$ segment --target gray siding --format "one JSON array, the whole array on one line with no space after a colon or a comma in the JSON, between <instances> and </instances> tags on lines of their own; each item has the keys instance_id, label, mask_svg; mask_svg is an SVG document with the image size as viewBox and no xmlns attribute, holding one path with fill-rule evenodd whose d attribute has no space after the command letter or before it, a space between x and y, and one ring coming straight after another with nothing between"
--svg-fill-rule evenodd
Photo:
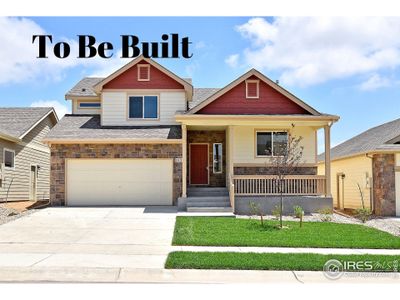
<instances>
[{"instance_id":1,"label":"gray siding","mask_svg":"<svg viewBox=\"0 0 400 300\"><path fill-rule=\"evenodd\" d=\"M28 200L30 197L30 187L31 165L39 165L40 169L37 176L37 200L49 199L50 165L50 152L48 147L41 142L45 135L49 132L53 125L53 121L48 116L27 134L23 139L22 143L15 143L0 139L0 163L3 163L3 149L6 148L15 151L15 169L5 168L5 178L0 187L0 200L5 200L8 188L12 180L10 191L8 197L8 201Z\"/></svg>"}]
</instances>

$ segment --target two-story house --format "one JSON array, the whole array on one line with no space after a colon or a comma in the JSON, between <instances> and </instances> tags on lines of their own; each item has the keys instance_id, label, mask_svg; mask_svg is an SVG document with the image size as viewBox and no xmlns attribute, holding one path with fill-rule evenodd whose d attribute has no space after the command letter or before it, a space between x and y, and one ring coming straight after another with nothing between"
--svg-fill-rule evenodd
<instances>
[{"instance_id":1,"label":"two-story house","mask_svg":"<svg viewBox=\"0 0 400 300\"><path fill-rule=\"evenodd\" d=\"M0 107L0 202L20 201L33 200L49 200L50 172L50 149L42 140L49 132L52 127L59 121L53 108L49 107Z\"/></svg>"},{"instance_id":2,"label":"two-story house","mask_svg":"<svg viewBox=\"0 0 400 300\"><path fill-rule=\"evenodd\" d=\"M286 177L287 188L284 193L290 210L294 204L302 204L307 212L331 205L329 170L330 158L327 150L326 168L327 174L317 176L317 130L324 127L326 150L330 149L330 126L338 120L337 116L320 113L256 70L252 69L222 88L194 88L189 79L182 78L150 59L139 57L105 78L84 78L66 94L66 99L72 101L72 114L65 116L45 139L51 146L51 201L56 205L82 206L117 205L177 205L181 208L191 210L234 210L238 213L247 213L249 200L261 202L263 209L269 210L276 205L276 190L273 186L274 170L268 160L277 155L290 136L302 136L301 144L304 149L302 161L296 170L296 174Z\"/></svg>"}]
</instances>

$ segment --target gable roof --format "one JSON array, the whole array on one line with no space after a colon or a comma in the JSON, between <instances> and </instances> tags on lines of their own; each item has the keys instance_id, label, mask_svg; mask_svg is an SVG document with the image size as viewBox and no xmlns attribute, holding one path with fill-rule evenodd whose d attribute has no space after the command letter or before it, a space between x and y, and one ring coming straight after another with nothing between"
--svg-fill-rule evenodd
<instances>
[{"instance_id":1,"label":"gable roof","mask_svg":"<svg viewBox=\"0 0 400 300\"><path fill-rule=\"evenodd\" d=\"M104 77L85 77L77 83L74 87L69 90L65 96L65 99L69 99L72 97L96 97L98 96L95 91L94 86L104 79Z\"/></svg>"},{"instance_id":2,"label":"gable roof","mask_svg":"<svg viewBox=\"0 0 400 300\"><path fill-rule=\"evenodd\" d=\"M322 114L316 110L280 86L260 72L255 69L252 69L247 72L223 88L217 91L206 99L188 111L187 114L193 114L197 112L233 88L241 83L248 78L252 76L256 76L257 77L268 85L273 88L304 109L310 113L310 114L318 116Z\"/></svg>"},{"instance_id":3,"label":"gable roof","mask_svg":"<svg viewBox=\"0 0 400 300\"><path fill-rule=\"evenodd\" d=\"M400 118L395 120L394 120L375 127L371 128L352 138L336 146L331 149L331 160L342 158L375 151L400 151L400 144L395 144L400 137ZM324 152L318 156L318 161L324 161Z\"/></svg>"},{"instance_id":4,"label":"gable roof","mask_svg":"<svg viewBox=\"0 0 400 300\"><path fill-rule=\"evenodd\" d=\"M57 115L52 107L9 107L5 108L0 108L0 137L2 137L9 140L18 141L20 140L27 134L39 123L49 115L52 114L54 115L56 121L58 121Z\"/></svg>"},{"instance_id":5,"label":"gable roof","mask_svg":"<svg viewBox=\"0 0 400 300\"><path fill-rule=\"evenodd\" d=\"M153 60L148 58L146 58L142 55L140 55L127 64L122 67L107 77L103 79L97 83L93 86L95 92L99 92L105 84L109 82L129 69L133 66L137 64L142 61L144 61L151 65L183 85L186 92L190 101L193 95L193 88L192 84L167 69Z\"/></svg>"}]
</instances>

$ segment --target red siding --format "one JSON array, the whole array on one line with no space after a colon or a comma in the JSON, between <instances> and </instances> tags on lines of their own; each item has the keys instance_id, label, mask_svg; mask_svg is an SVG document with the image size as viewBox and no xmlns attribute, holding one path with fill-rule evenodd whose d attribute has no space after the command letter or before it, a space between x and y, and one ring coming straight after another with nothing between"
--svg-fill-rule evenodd
<instances>
[{"instance_id":1,"label":"red siding","mask_svg":"<svg viewBox=\"0 0 400 300\"><path fill-rule=\"evenodd\" d=\"M244 81L215 100L208 105L196 113L199 114L310 114L310 113L268 85L264 82L260 80L259 87L259 99L246 99L246 83ZM248 79L258 79L257 77L253 76Z\"/></svg>"},{"instance_id":2,"label":"red siding","mask_svg":"<svg viewBox=\"0 0 400 300\"><path fill-rule=\"evenodd\" d=\"M167 75L156 68L150 65L150 81L138 81L138 68L136 64L103 86L104 89L184 89L183 85L179 83L175 80ZM138 63L141 64L148 64L144 60Z\"/></svg>"}]
</instances>

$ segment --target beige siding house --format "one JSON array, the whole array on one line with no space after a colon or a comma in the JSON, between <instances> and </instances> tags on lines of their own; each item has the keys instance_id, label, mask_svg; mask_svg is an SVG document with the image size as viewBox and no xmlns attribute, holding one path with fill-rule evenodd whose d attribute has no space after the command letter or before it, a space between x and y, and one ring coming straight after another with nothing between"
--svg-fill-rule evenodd
<instances>
[{"instance_id":1,"label":"beige siding house","mask_svg":"<svg viewBox=\"0 0 400 300\"><path fill-rule=\"evenodd\" d=\"M331 205L329 173L317 176L316 131L323 127L328 148L330 137L330 128L340 117L319 112L253 68L222 88L194 88L190 79L181 78L154 61L140 56L106 78L83 78L66 93L66 100L71 101L73 113L64 117L44 139L51 149L51 200L54 205L79 206L124 205L178 205L179 209L191 211L232 211L243 215L249 211L249 199L260 202L265 212L273 209L277 202L277 194L273 179L276 172L272 163L273 159L292 137L302 137L303 157L300 165L286 180L287 212L293 212L293 205L303 205L308 213Z\"/></svg>"},{"instance_id":2,"label":"beige siding house","mask_svg":"<svg viewBox=\"0 0 400 300\"><path fill-rule=\"evenodd\" d=\"M57 122L57 116L52 108L0 108L0 202L5 201L38 200L44 200L49 199L50 159L50 151L47 145L43 144L42 140Z\"/></svg>"},{"instance_id":3,"label":"beige siding house","mask_svg":"<svg viewBox=\"0 0 400 300\"><path fill-rule=\"evenodd\" d=\"M362 192L365 206L372 209L376 215L400 216L400 119L392 121L370 129L354 137L331 149L331 181L333 201L334 208L343 209L354 209L362 207L361 196ZM318 173L325 174L324 154L319 156Z\"/></svg>"}]
</instances>

